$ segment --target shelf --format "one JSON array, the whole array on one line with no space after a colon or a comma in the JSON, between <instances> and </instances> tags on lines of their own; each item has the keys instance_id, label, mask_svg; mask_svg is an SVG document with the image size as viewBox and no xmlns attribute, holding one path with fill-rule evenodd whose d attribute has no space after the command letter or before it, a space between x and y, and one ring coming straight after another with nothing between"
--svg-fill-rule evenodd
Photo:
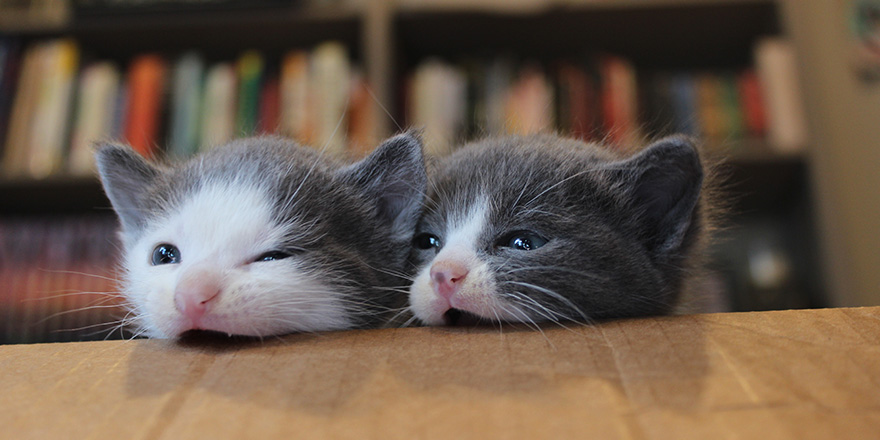
<instances>
[{"instance_id":1,"label":"shelf","mask_svg":"<svg viewBox=\"0 0 880 440\"><path fill-rule=\"evenodd\" d=\"M76 39L88 54L98 57L124 61L134 54L153 51L172 54L191 49L198 50L209 58L229 58L244 50L257 48L268 54L279 54L290 49L299 47L308 48L326 40L340 40L354 51L359 50L359 38L361 34L361 10L352 6L340 5L333 7L268 7L249 9L217 9L167 12L163 10L150 11L136 14L132 13L105 14L76 17L67 25L55 28L23 30L14 33L28 39L39 39L57 36L67 36Z\"/></svg>"},{"instance_id":2,"label":"shelf","mask_svg":"<svg viewBox=\"0 0 880 440\"><path fill-rule=\"evenodd\" d=\"M769 151L765 144L756 141L750 144L732 144L731 150L736 152L728 154L718 153L715 147L708 146L709 157L723 156L721 170L730 184L725 187L736 202L738 212L749 212L781 209L792 195L798 193L806 181L806 159L801 155L784 155ZM0 202L0 215L15 215L100 212L112 209L97 178L68 176L53 176L46 179L21 178L0 180L0 194L4 195Z\"/></svg>"},{"instance_id":3,"label":"shelf","mask_svg":"<svg viewBox=\"0 0 880 440\"><path fill-rule=\"evenodd\" d=\"M547 8L527 14L507 14L475 9L435 10L417 8L405 9L396 16L396 32L399 51L409 64L415 64L424 56L438 56L459 59L463 56L482 56L489 53L511 53L544 61L599 52L609 52L629 58L639 67L688 69L695 68L739 66L750 64L753 43L758 36L779 34L779 22L775 3L766 1L732 1L690 2L686 9L680 2L656 1L637 7L631 2L628 8L614 6L608 1L602 1L588 7L583 5Z\"/></svg>"},{"instance_id":4,"label":"shelf","mask_svg":"<svg viewBox=\"0 0 880 440\"><path fill-rule=\"evenodd\" d=\"M402 12L419 12L434 13L451 11L456 12L464 11L515 14L531 14L547 10L564 8L572 10L599 9L635 9L649 7L689 7L712 5L735 6L740 7L744 5L763 4L772 4L774 0L513 0L482 0L478 1L466 0L396 0L396 8Z\"/></svg>"},{"instance_id":5,"label":"shelf","mask_svg":"<svg viewBox=\"0 0 880 440\"><path fill-rule=\"evenodd\" d=\"M111 209L108 201L98 180L90 177L54 176L49 178L40 180L21 178L0 180L0 192L3 196L0 200L0 216L52 215L59 214L110 213Z\"/></svg>"}]
</instances>

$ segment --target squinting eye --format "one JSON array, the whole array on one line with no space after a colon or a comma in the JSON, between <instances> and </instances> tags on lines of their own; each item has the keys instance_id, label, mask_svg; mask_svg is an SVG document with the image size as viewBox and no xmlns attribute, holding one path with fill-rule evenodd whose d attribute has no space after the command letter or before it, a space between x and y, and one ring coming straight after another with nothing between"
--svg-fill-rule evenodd
<instances>
[{"instance_id":1,"label":"squinting eye","mask_svg":"<svg viewBox=\"0 0 880 440\"><path fill-rule=\"evenodd\" d=\"M164 243L157 246L152 253L151 264L154 265L160 265L180 263L180 251L173 245Z\"/></svg>"},{"instance_id":2,"label":"squinting eye","mask_svg":"<svg viewBox=\"0 0 880 440\"><path fill-rule=\"evenodd\" d=\"M263 254L256 258L253 262L263 262L279 260L287 258L291 256L291 254L281 251L271 251Z\"/></svg>"},{"instance_id":3,"label":"squinting eye","mask_svg":"<svg viewBox=\"0 0 880 440\"><path fill-rule=\"evenodd\" d=\"M508 247L519 250L523 250L527 251L534 250L541 247L546 244L548 240L540 236L533 232L527 231L516 231L506 236L506 239L501 240L498 246Z\"/></svg>"},{"instance_id":4,"label":"squinting eye","mask_svg":"<svg viewBox=\"0 0 880 440\"><path fill-rule=\"evenodd\" d=\"M442 245L440 239L432 234L424 233L419 235L414 238L413 243L414 247L425 250L435 248L439 249Z\"/></svg>"}]
</instances>

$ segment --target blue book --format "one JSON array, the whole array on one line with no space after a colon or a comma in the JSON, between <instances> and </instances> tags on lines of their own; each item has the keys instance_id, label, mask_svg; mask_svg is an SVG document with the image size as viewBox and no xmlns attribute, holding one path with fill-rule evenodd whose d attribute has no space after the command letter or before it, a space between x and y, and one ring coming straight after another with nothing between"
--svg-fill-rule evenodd
<instances>
[{"instance_id":1,"label":"blue book","mask_svg":"<svg viewBox=\"0 0 880 440\"><path fill-rule=\"evenodd\" d=\"M199 136L200 132L201 108L204 71L204 62L200 56L192 51L180 57L174 67L171 90L171 111L168 146L168 151L171 155L181 158L189 157L197 151L200 141Z\"/></svg>"},{"instance_id":2,"label":"blue book","mask_svg":"<svg viewBox=\"0 0 880 440\"><path fill-rule=\"evenodd\" d=\"M698 135L699 122L697 113L695 80L693 75L685 73L674 74L672 81L672 89L673 119L676 132L694 135Z\"/></svg>"}]
</instances>

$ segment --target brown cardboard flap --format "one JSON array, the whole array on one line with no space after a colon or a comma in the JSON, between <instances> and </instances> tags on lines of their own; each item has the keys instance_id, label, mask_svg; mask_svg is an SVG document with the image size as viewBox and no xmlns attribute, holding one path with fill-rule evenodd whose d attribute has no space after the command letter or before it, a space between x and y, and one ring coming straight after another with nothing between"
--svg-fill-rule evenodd
<instances>
[{"instance_id":1,"label":"brown cardboard flap","mask_svg":"<svg viewBox=\"0 0 880 440\"><path fill-rule=\"evenodd\" d=\"M595 326L544 327L541 331L516 328L417 328L296 335L259 342L201 338L178 341L147 340L0 346L0 423L7 438L404 438L755 438L875 438L880 432L880 307L684 316L610 322Z\"/></svg>"}]
</instances>

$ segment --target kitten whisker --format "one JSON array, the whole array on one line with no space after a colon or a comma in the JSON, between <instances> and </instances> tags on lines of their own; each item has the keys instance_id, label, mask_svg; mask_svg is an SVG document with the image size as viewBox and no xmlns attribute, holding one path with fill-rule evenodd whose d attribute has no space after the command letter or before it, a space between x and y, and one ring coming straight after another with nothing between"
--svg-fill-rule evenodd
<instances>
[{"instance_id":1,"label":"kitten whisker","mask_svg":"<svg viewBox=\"0 0 880 440\"><path fill-rule=\"evenodd\" d=\"M571 301L563 296L551 290L529 283L517 281L505 281L504 284L512 284L532 289L545 294L561 302L582 317L585 321L589 321L590 318L578 307Z\"/></svg>"},{"instance_id":2,"label":"kitten whisker","mask_svg":"<svg viewBox=\"0 0 880 440\"><path fill-rule=\"evenodd\" d=\"M510 275L517 272L532 270L548 270L569 273L591 279L602 281L608 281L609 277L604 277L599 275L585 272L559 266L526 266L515 268L502 273L505 275Z\"/></svg>"}]
</instances>

